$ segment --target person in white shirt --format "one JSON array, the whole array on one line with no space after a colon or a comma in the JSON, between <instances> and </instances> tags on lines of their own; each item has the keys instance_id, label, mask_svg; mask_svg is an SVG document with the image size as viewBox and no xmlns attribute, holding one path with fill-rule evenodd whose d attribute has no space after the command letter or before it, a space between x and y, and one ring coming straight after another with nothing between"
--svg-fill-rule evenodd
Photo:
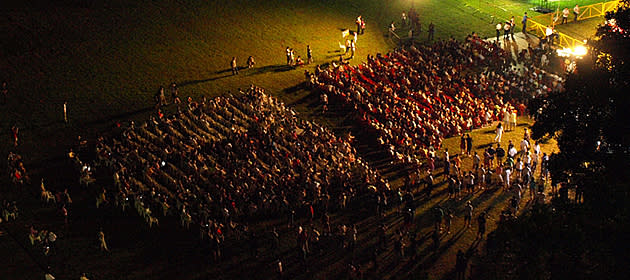
<instances>
[{"instance_id":1,"label":"person in white shirt","mask_svg":"<svg viewBox=\"0 0 630 280\"><path fill-rule=\"evenodd\" d=\"M504 128L507 130L505 131L509 131L510 123L510 118L509 107L503 110L503 116Z\"/></svg>"},{"instance_id":2,"label":"person in white shirt","mask_svg":"<svg viewBox=\"0 0 630 280\"><path fill-rule=\"evenodd\" d=\"M500 39L500 33L502 29L502 26L500 22L498 24L497 22L496 29L496 42L498 43Z\"/></svg>"},{"instance_id":3,"label":"person in white shirt","mask_svg":"<svg viewBox=\"0 0 630 280\"><path fill-rule=\"evenodd\" d=\"M579 12L579 5L578 7L577 3L573 9L574 18L574 22L576 22L578 18Z\"/></svg>"},{"instance_id":4,"label":"person in white shirt","mask_svg":"<svg viewBox=\"0 0 630 280\"><path fill-rule=\"evenodd\" d=\"M496 128L496 135L494 139L495 142L500 143L501 141L503 130L502 124L500 123L499 123Z\"/></svg>"},{"instance_id":5,"label":"person in white shirt","mask_svg":"<svg viewBox=\"0 0 630 280\"><path fill-rule=\"evenodd\" d=\"M511 169L509 168L505 168L504 172L505 174L505 178L504 182L505 184L505 188L508 189L510 188L510 181Z\"/></svg>"},{"instance_id":6,"label":"person in white shirt","mask_svg":"<svg viewBox=\"0 0 630 280\"><path fill-rule=\"evenodd\" d=\"M525 139L523 139L520 144L520 147L521 157L525 157L530 147L529 142Z\"/></svg>"},{"instance_id":7,"label":"person in white shirt","mask_svg":"<svg viewBox=\"0 0 630 280\"><path fill-rule=\"evenodd\" d=\"M350 45L351 53L351 57L350 57L351 59L354 58L356 50L356 45L354 41L351 41Z\"/></svg>"},{"instance_id":8,"label":"person in white shirt","mask_svg":"<svg viewBox=\"0 0 630 280\"><path fill-rule=\"evenodd\" d=\"M527 166L531 166L532 162L531 152L528 151L524 159L525 165Z\"/></svg>"},{"instance_id":9,"label":"person in white shirt","mask_svg":"<svg viewBox=\"0 0 630 280\"><path fill-rule=\"evenodd\" d=\"M516 156L517 152L516 148L515 147L511 147L508 152L508 155L513 158Z\"/></svg>"},{"instance_id":10,"label":"person in white shirt","mask_svg":"<svg viewBox=\"0 0 630 280\"><path fill-rule=\"evenodd\" d=\"M512 130L516 129L517 123L517 115L515 110L514 109L511 113L511 130Z\"/></svg>"},{"instance_id":11,"label":"person in white shirt","mask_svg":"<svg viewBox=\"0 0 630 280\"><path fill-rule=\"evenodd\" d=\"M515 166L515 176L518 176L515 178L521 178L523 169L524 168L524 164L522 158L518 158L516 163Z\"/></svg>"},{"instance_id":12,"label":"person in white shirt","mask_svg":"<svg viewBox=\"0 0 630 280\"><path fill-rule=\"evenodd\" d=\"M532 159L532 174L534 174L536 170L539 161L540 153L540 145L537 141L535 144L534 151Z\"/></svg>"},{"instance_id":13,"label":"person in white shirt","mask_svg":"<svg viewBox=\"0 0 630 280\"><path fill-rule=\"evenodd\" d=\"M562 12L562 20L561 24L569 23L568 22L569 10L568 8L564 8Z\"/></svg>"}]
</instances>

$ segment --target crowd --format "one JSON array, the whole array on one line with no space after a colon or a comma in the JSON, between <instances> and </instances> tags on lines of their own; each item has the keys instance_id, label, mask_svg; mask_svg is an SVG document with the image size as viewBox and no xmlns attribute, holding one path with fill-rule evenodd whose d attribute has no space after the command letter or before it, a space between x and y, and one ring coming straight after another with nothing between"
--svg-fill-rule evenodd
<instances>
[{"instance_id":1,"label":"crowd","mask_svg":"<svg viewBox=\"0 0 630 280\"><path fill-rule=\"evenodd\" d=\"M183 227L188 228L192 224L200 226L202 237L211 239L216 256L220 254L220 244L227 235L238 235L248 228L249 223L269 217L287 217L290 223L299 218L312 219L325 216L328 212L343 208L355 197L371 190L381 190L389 188L387 181L357 156L349 137L339 138L327 129L315 123L298 119L295 112L259 88L253 86L237 96L222 97L196 102L189 99L186 107L175 115L156 118L137 126L132 122L119 137L111 139L100 138L97 147L97 165L110 167L114 173L115 190L102 189L97 199L99 205L113 203L124 210L132 204L149 225L157 224L158 217L172 215L179 216Z\"/></svg>"},{"instance_id":2,"label":"crowd","mask_svg":"<svg viewBox=\"0 0 630 280\"><path fill-rule=\"evenodd\" d=\"M357 117L364 126L369 128L378 135L378 141L388 149L393 157L403 162L415 162L419 158L425 158L434 154L434 150L440 148L443 138L461 134L472 129L487 125L502 118L504 112L522 108L525 100L559 85L543 71L534 67L512 68L512 57L495 44L486 42L471 34L463 43L452 39L438 42L432 45L398 49L385 55L368 56L367 62L357 66L336 63L325 69L318 68L315 74L309 77L309 83L326 96L325 100L336 100L358 113ZM531 48L523 58L523 62L536 60L535 51Z\"/></svg>"},{"instance_id":3,"label":"crowd","mask_svg":"<svg viewBox=\"0 0 630 280\"><path fill-rule=\"evenodd\" d=\"M235 96L181 102L177 86L174 82L171 86L172 103L180 104L175 115L165 116L159 109L157 116L139 125L132 122L115 138L98 138L95 166L105 166L113 172L114 188L99 188L95 207L112 204L124 211L132 206L150 227L157 226L161 217L177 216L184 228L199 227L202 239L209 239L215 258L220 257L222 244L228 235L240 239L252 224L274 217L286 217L288 225L295 227L298 246L304 256L318 248L320 232L312 223L317 217L322 219L322 231L338 238L340 246L354 251L358 235L356 225L343 225L331 230L329 212L343 209L358 196L372 192L377 216L383 216L391 205L406 206L398 210L408 228L415 218L414 189L390 190L387 180L358 157L350 137L339 137L320 125L297 118L294 111L259 88L253 86ZM520 201L522 189L533 185L533 174L541 161L541 174L546 175L547 155L540 155L540 147L530 146L528 134L524 135L519 152L511 142L504 151L500 146L502 132L516 127L516 114L525 115L524 103L532 96L561 87L559 80L532 65L540 61L538 53L530 48L522 51L517 60L526 66L514 69L511 56L495 43L485 42L473 34L464 41L442 40L430 45L398 49L384 55L368 56L366 63L352 67L342 60L324 69L318 66L315 74L306 73L308 83L319 91L325 111L330 98L354 111L362 126L376 133L378 142L399 162L417 164L426 158L430 171L427 175L429 197L433 185L433 166L444 137L461 136L461 155L451 158L446 150L443 163L449 198L460 199L464 190L470 193L491 186L493 176L507 189L516 189ZM492 145L479 154L473 150L472 139L466 132L479 127L492 125L496 121L505 121L497 126L496 149ZM395 250L402 256L407 242L415 256L419 240L413 231L400 229L393 237ZM41 181L42 201L59 203L67 221L66 205L73 203L67 190L54 194ZM30 180L18 154L9 153L9 174L16 184ZM52 232L31 228L29 238L33 246L37 241L47 254L57 238ZM437 207L436 242L438 248L443 221L448 234L454 214L451 210ZM71 150L68 156L81 169L80 183L87 186L95 181L90 166L82 162ZM4 220L18 215L15 203L2 203ZM300 65L304 63L299 56L295 60L293 49L287 47L287 65ZM162 86L156 96L157 108L168 104L165 90ZM482 212L478 218L480 238L485 234L486 213ZM473 158L473 169L465 171L460 168L463 157ZM466 227L471 223L473 208L469 201L465 207ZM102 251L109 251L102 230L97 235ZM366 25L360 16L357 20L357 34L362 34ZM257 253L256 233L249 233L255 257ZM272 249L278 249L278 233L274 227ZM239 74L235 57L231 62L232 74ZM307 45L308 63L312 61L312 50ZM251 55L246 62L250 68L255 65ZM409 12L411 23L416 22L417 15ZM309 220L310 225L300 224L297 219ZM15 127L13 140L16 146L18 131Z\"/></svg>"},{"instance_id":4,"label":"crowd","mask_svg":"<svg viewBox=\"0 0 630 280\"><path fill-rule=\"evenodd\" d=\"M16 153L10 152L7 159L8 165L7 173L9 178L11 178L12 183L16 185L22 185L30 182L30 178L27 171L25 167L21 156Z\"/></svg>"},{"instance_id":5,"label":"crowd","mask_svg":"<svg viewBox=\"0 0 630 280\"><path fill-rule=\"evenodd\" d=\"M15 220L17 219L19 215L19 211L17 205L17 201L10 202L5 200L0 205L0 212L1 214L0 219L0 223L4 222L8 222L11 220Z\"/></svg>"}]
</instances>

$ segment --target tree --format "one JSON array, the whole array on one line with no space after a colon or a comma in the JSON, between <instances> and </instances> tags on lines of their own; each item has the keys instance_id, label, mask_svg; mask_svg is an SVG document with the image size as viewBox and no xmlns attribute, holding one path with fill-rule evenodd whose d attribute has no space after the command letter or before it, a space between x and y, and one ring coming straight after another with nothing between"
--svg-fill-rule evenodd
<instances>
[{"instance_id":1,"label":"tree","mask_svg":"<svg viewBox=\"0 0 630 280\"><path fill-rule=\"evenodd\" d=\"M628 182L629 177L625 176L630 160L630 75L630 67L628 63L630 56L630 0L624 0L616 12L611 12L606 15L607 22L599 27L595 39L589 42L590 55L578 61L577 72L569 75L566 80L565 91L535 98L529 105L530 112L534 112L535 123L532 128L532 137L539 139L547 135L557 139L560 152L551 156L550 169L554 183L567 182L584 188L585 199L595 203L607 203L610 195L617 196L619 190L607 190L605 186Z\"/></svg>"},{"instance_id":2,"label":"tree","mask_svg":"<svg viewBox=\"0 0 630 280\"><path fill-rule=\"evenodd\" d=\"M539 139L549 136L557 139L560 151L551 156L550 169L554 182L567 182L584 190L584 204L569 203L565 200L555 200L552 205L537 206L521 215L517 220L502 223L488 240L488 252L479 262L474 277L480 279L626 279L630 271L630 244L626 240L630 233L630 137L630 68L628 63L630 56L630 0L623 0L618 10L606 15L607 22L598 28L595 39L588 43L591 55L578 62L577 72L567 77L564 91L535 98L528 106L536 121L532 128L532 137Z\"/></svg>"}]
</instances>

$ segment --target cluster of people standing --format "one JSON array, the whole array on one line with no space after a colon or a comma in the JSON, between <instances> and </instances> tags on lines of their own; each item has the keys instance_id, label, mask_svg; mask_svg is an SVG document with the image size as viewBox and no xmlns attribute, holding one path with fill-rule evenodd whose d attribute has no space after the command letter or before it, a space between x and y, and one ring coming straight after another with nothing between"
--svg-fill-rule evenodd
<instances>
[{"instance_id":1,"label":"cluster of people standing","mask_svg":"<svg viewBox=\"0 0 630 280\"><path fill-rule=\"evenodd\" d=\"M287 46L285 51L286 55L286 64L289 66L301 66L305 64L309 64L313 62L313 57L312 50L310 46L311 45L307 45L306 51L307 57L306 63L299 54L296 58L296 56L293 48L291 48Z\"/></svg>"}]
</instances>

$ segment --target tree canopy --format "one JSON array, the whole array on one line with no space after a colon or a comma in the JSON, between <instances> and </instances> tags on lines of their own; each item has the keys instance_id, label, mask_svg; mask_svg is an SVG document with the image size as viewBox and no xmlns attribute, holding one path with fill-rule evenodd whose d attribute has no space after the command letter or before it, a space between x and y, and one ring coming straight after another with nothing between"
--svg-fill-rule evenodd
<instances>
[{"instance_id":1,"label":"tree canopy","mask_svg":"<svg viewBox=\"0 0 630 280\"><path fill-rule=\"evenodd\" d=\"M502 223L488 239L487 254L480 260L474 277L481 279L610 279L627 278L630 266L627 256L630 252L630 243L625 239L630 233L630 187L630 100L630 68L627 61L630 56L630 0L623 0L618 10L607 14L605 23L599 27L595 38L588 42L590 54L577 62L577 72L567 75L563 92L553 92L533 99L528 107L536 121L532 129L532 138L539 139L552 136L557 139L559 151L550 157L550 169L554 183L564 182L564 186L577 187L579 191L584 193L584 202L580 204L571 203L564 199L554 199L552 204L536 206L522 214L517 220Z\"/></svg>"},{"instance_id":2,"label":"tree canopy","mask_svg":"<svg viewBox=\"0 0 630 280\"><path fill-rule=\"evenodd\" d=\"M554 182L567 182L584 187L585 199L592 199L606 192L604 184L627 182L629 178L624 175L629 162L630 146L630 70L628 62L630 55L630 0L623 0L617 12L611 12L606 15L606 23L599 27L595 38L588 43L590 54L577 62L577 72L568 75L565 84L565 91L537 97L529 105L530 112L534 112L535 123L532 129L533 137L537 139L547 136L556 137L560 151L551 157L550 168ZM606 200L611 197L601 197Z\"/></svg>"}]
</instances>

